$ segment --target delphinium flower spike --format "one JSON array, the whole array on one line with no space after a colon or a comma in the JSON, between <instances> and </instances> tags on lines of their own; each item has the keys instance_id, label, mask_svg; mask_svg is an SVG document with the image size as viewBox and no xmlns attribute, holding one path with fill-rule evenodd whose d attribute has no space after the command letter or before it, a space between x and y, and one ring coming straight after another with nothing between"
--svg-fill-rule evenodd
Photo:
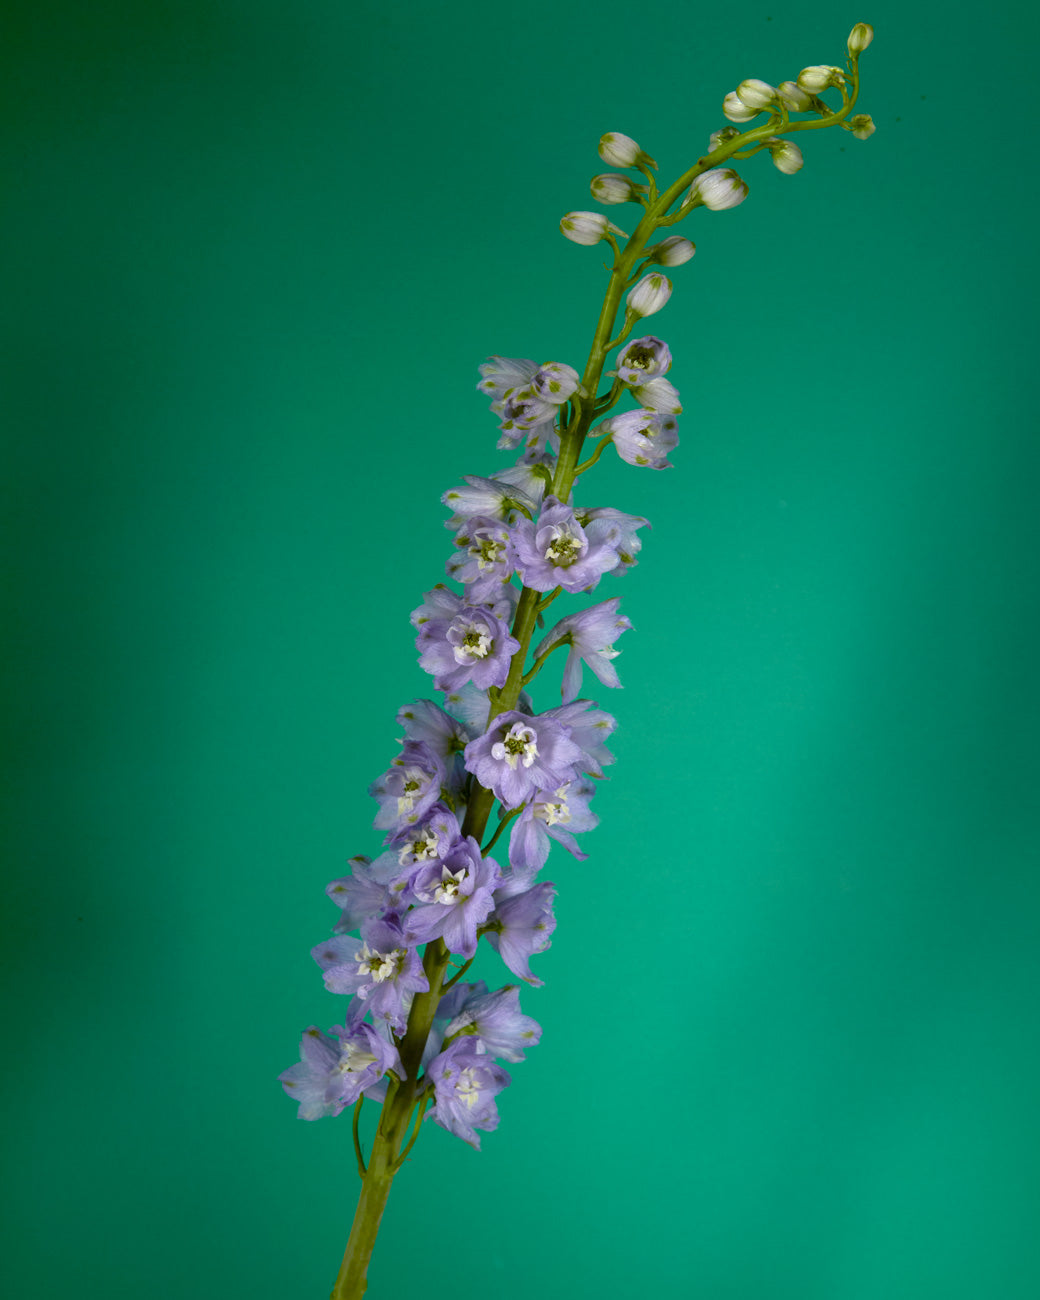
<instances>
[{"instance_id":1,"label":"delphinium flower spike","mask_svg":"<svg viewBox=\"0 0 1040 1300\"><path fill-rule=\"evenodd\" d=\"M671 379L672 351L656 331L629 338L637 324L668 307L676 286L660 268L681 268L696 252L688 237L660 232L702 209L719 213L746 201L749 186L729 164L766 150L781 173L793 175L805 161L791 134L837 125L864 140L876 129L869 115L852 113L859 94L859 58L874 36L863 22L849 34L845 66L814 64L779 84L748 77L722 99L729 123L711 133L708 150L665 188L657 182L657 162L626 134L610 130L599 140L599 155L614 171L593 178L592 197L607 206L635 203L642 213L631 237L599 212L571 211L560 222L561 233L578 245L608 244L613 254L607 288L583 372L565 362L491 356L478 383L498 421L498 448L520 457L486 476L468 474L442 494L454 545L444 567L460 591L436 582L411 614L419 661L442 700L420 699L400 707L401 749L371 786L384 848L374 859L359 855L326 892L340 912L332 936L312 949L329 991L348 997L341 1026L304 1031L300 1061L279 1077L307 1121L354 1109L354 1148L363 1188L332 1300L357 1300L365 1291L367 1270L391 1184L428 1119L474 1147L499 1124L496 1097L513 1079L500 1062L519 1063L542 1036L538 1023L521 1011L518 985L511 979L496 991L463 978L483 938L515 979L536 987L543 982L530 966L553 936L555 884L540 877L555 842L579 862L587 856L575 837L598 824L589 802L613 757L606 745L617 722L591 699L580 697L586 666L601 687L619 688L615 642L631 626L614 595L569 613L564 600L607 586L635 565L646 520L611 505L578 504L573 492L609 445L631 467L665 470L679 441L680 393ZM543 691L542 673L551 662L560 668L558 704L537 708L527 688ZM381 1104L367 1162L358 1122L365 1099ZM553 623L532 649L532 640L551 606ZM832 107L822 96L836 90L842 103Z\"/></svg>"}]
</instances>

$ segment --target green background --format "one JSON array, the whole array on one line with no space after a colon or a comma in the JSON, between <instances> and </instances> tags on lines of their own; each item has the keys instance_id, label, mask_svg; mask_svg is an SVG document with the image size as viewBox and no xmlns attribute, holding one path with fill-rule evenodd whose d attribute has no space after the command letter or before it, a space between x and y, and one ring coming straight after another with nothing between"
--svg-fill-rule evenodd
<instances>
[{"instance_id":1,"label":"green background","mask_svg":"<svg viewBox=\"0 0 1040 1300\"><path fill-rule=\"evenodd\" d=\"M604 281L602 253L561 239L559 216L586 207L601 132L628 132L674 177L704 150L725 93L746 75L779 82L809 63L839 62L853 21L874 23L861 104L879 126L869 142L836 131L803 136L805 170L782 177L763 155L743 165L750 200L681 227L699 246L652 329L670 341L685 408L672 472L640 472L607 456L578 496L652 518L638 570L596 593L624 596L623 693L585 687L621 720L585 864L554 850L559 928L524 1004L546 1033L501 1100L502 1123L479 1154L430 1124L395 1188L368 1290L373 1300L437 1289L509 1300L647 1294L733 1300L1035 1299L1040 1290L1036 997L1040 968L1036 819L1037 443L1029 380L1036 366L1032 66L1037 14L1000 2L969 18L935 2L661 7L552 0L514 6L108 0L12 6L2 41L5 513L11 560L4 587L6 1097L8 1294L37 1297L323 1297L332 1284L357 1191L346 1122L299 1123L275 1076L295 1060L302 1028L342 1016L308 954L335 920L323 886L378 843L366 786L395 753L396 708L426 691L407 615L444 572L443 489L506 464L475 370L489 352L583 365Z\"/></svg>"}]
</instances>

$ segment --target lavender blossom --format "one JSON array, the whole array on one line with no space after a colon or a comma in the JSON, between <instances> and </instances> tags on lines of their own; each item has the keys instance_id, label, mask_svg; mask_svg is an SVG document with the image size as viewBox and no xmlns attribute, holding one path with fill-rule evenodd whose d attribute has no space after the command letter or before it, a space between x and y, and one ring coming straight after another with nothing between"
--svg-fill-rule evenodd
<instances>
[{"instance_id":1,"label":"lavender blossom","mask_svg":"<svg viewBox=\"0 0 1040 1300\"><path fill-rule=\"evenodd\" d=\"M596 707L591 700L579 699L544 712L536 719L543 727L546 721L564 724L572 741L578 746L580 752L579 769L596 777L602 777L602 767L616 762L614 755L606 749L605 742L616 728L617 722L611 715ZM540 788L554 789L563 782L551 782Z\"/></svg>"},{"instance_id":2,"label":"lavender blossom","mask_svg":"<svg viewBox=\"0 0 1040 1300\"><path fill-rule=\"evenodd\" d=\"M380 811L373 822L375 826L393 833L408 825L414 825L440 797L442 784L446 775L445 765L426 743L406 740L399 755L388 770L369 787L369 792L380 804Z\"/></svg>"},{"instance_id":3,"label":"lavender blossom","mask_svg":"<svg viewBox=\"0 0 1040 1300\"><path fill-rule=\"evenodd\" d=\"M642 517L631 515L611 507L600 507L589 509L575 509L575 516L585 529L597 521L605 521L616 527L618 534L617 546L619 559L616 567L608 572L613 576L620 576L637 563L636 556L640 550L642 543L636 532L641 528L650 526L649 521Z\"/></svg>"},{"instance_id":4,"label":"lavender blossom","mask_svg":"<svg viewBox=\"0 0 1040 1300\"><path fill-rule=\"evenodd\" d=\"M589 800L595 791L595 783L584 779L566 783L553 791L538 791L513 823L510 836L509 858L513 879L530 882L541 869L548 857L551 839L559 842L579 861L588 857L579 847L573 833L593 829L600 819L588 809Z\"/></svg>"},{"instance_id":5,"label":"lavender blossom","mask_svg":"<svg viewBox=\"0 0 1040 1300\"><path fill-rule=\"evenodd\" d=\"M630 384L641 384L652 378L665 374L671 366L672 358L668 344L655 336L645 336L630 341L618 355L616 362L616 371L610 372Z\"/></svg>"},{"instance_id":6,"label":"lavender blossom","mask_svg":"<svg viewBox=\"0 0 1040 1300\"><path fill-rule=\"evenodd\" d=\"M537 660L558 644L566 644L569 648L562 681L562 699L565 704L575 699L581 686L583 662L587 664L602 684L615 689L621 685L611 661L621 653L613 648L614 639L633 626L627 617L618 614L620 598L614 597L560 620L535 648L534 655Z\"/></svg>"},{"instance_id":7,"label":"lavender blossom","mask_svg":"<svg viewBox=\"0 0 1040 1300\"><path fill-rule=\"evenodd\" d=\"M512 1081L505 1069L489 1061L487 1055L481 1055L472 1039L464 1037L454 1042L431 1062L427 1069L427 1078L433 1083L435 1103L425 1118L430 1119L479 1150L481 1142L476 1130L491 1131L498 1127L499 1117L494 1097Z\"/></svg>"},{"instance_id":8,"label":"lavender blossom","mask_svg":"<svg viewBox=\"0 0 1040 1300\"><path fill-rule=\"evenodd\" d=\"M298 1117L307 1120L337 1115L347 1106L353 1105L360 1095L376 1086L389 1069L403 1079L405 1073L397 1049L368 1024L360 1023L349 1030L343 1026L334 1027L327 1036L312 1025L304 1032L301 1045L301 1062L282 1073L279 1078L287 1094L299 1100Z\"/></svg>"},{"instance_id":9,"label":"lavender blossom","mask_svg":"<svg viewBox=\"0 0 1040 1300\"><path fill-rule=\"evenodd\" d=\"M519 1003L519 988L515 985L508 985L495 992L479 994L468 998L446 1028L445 1035L448 1039L457 1033L474 1039L478 1054L485 1054L510 1062L525 1060L525 1050L538 1044L542 1034L541 1026L532 1018L521 1013Z\"/></svg>"},{"instance_id":10,"label":"lavender blossom","mask_svg":"<svg viewBox=\"0 0 1040 1300\"><path fill-rule=\"evenodd\" d=\"M356 994L359 1001L353 1005L351 1014L360 1020L368 1010L373 1016L385 1019L396 1032L401 1033L406 1027L408 995L429 989L429 984L417 953L396 922L388 919L371 919L361 926L361 946L351 936L336 936L312 950L312 955L324 971L324 982L330 992L340 994Z\"/></svg>"},{"instance_id":11,"label":"lavender blossom","mask_svg":"<svg viewBox=\"0 0 1040 1300\"><path fill-rule=\"evenodd\" d=\"M612 427L611 439L620 458L630 465L658 470L673 467L666 454L678 444L677 419L672 415L650 410L641 412L627 412L603 423ZM641 418L626 421L626 416L636 416Z\"/></svg>"},{"instance_id":12,"label":"lavender blossom","mask_svg":"<svg viewBox=\"0 0 1040 1300\"><path fill-rule=\"evenodd\" d=\"M476 950L478 926L483 923L493 908L493 893L501 881L501 870L495 859L482 857L479 844L472 836L458 842L441 860L422 866L411 879L411 890L418 903L407 915L408 938L411 943L424 943L442 937L450 950L470 958Z\"/></svg>"},{"instance_id":13,"label":"lavender blossom","mask_svg":"<svg viewBox=\"0 0 1040 1300\"><path fill-rule=\"evenodd\" d=\"M466 521L456 534L455 541L457 553L448 560L446 567L449 576L467 586L467 602L482 603L502 598L502 594L511 590L507 585L514 571L515 556L510 526L490 516L476 515Z\"/></svg>"},{"instance_id":14,"label":"lavender blossom","mask_svg":"<svg viewBox=\"0 0 1040 1300\"><path fill-rule=\"evenodd\" d=\"M540 986L545 982L531 974L529 964L530 956L548 949L556 923L552 909L555 887L551 882L541 882L522 889L522 881L509 882L496 894L494 911L482 932L510 970L521 979L534 986Z\"/></svg>"},{"instance_id":15,"label":"lavender blossom","mask_svg":"<svg viewBox=\"0 0 1040 1300\"><path fill-rule=\"evenodd\" d=\"M583 756L580 747L571 740L571 731L565 720L551 717L546 713L533 718L518 711L508 711L498 715L485 735L470 742L465 751L465 766L485 788L492 790L504 807L511 808L524 803L538 790L555 788L577 775L574 765Z\"/></svg>"},{"instance_id":16,"label":"lavender blossom","mask_svg":"<svg viewBox=\"0 0 1040 1300\"><path fill-rule=\"evenodd\" d=\"M450 619L431 619L421 627L417 641L420 652L419 666L433 675L436 689L450 692L470 680L480 689L504 686L513 656L521 645L510 633L507 625L486 606L465 605Z\"/></svg>"},{"instance_id":17,"label":"lavender blossom","mask_svg":"<svg viewBox=\"0 0 1040 1300\"><path fill-rule=\"evenodd\" d=\"M574 510L550 496L545 501L536 521L521 520L514 529L515 564L526 586L544 592L558 586L571 593L595 588L602 574L616 568L619 558L620 531L608 520L594 520L587 529L578 522Z\"/></svg>"}]
</instances>

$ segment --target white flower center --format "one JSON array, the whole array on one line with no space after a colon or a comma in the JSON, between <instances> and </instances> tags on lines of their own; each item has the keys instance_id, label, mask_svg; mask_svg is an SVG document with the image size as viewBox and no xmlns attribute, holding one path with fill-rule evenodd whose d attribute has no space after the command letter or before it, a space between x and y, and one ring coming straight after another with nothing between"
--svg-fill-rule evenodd
<instances>
[{"instance_id":1,"label":"white flower center","mask_svg":"<svg viewBox=\"0 0 1040 1300\"><path fill-rule=\"evenodd\" d=\"M377 1057L353 1042L349 1042L345 1045L344 1052L336 1067L336 1071L341 1074L360 1073L376 1062Z\"/></svg>"},{"instance_id":2,"label":"white flower center","mask_svg":"<svg viewBox=\"0 0 1040 1300\"><path fill-rule=\"evenodd\" d=\"M442 870L442 879L434 890L434 898L437 903L451 905L459 901L461 884L467 877L467 871L465 867L453 874L445 866Z\"/></svg>"},{"instance_id":3,"label":"white flower center","mask_svg":"<svg viewBox=\"0 0 1040 1300\"><path fill-rule=\"evenodd\" d=\"M499 761L503 760L515 771L519 761L525 768L529 768L538 754L536 733L530 728L518 723L514 723L504 737L492 747L492 757Z\"/></svg>"},{"instance_id":4,"label":"white flower center","mask_svg":"<svg viewBox=\"0 0 1040 1300\"><path fill-rule=\"evenodd\" d=\"M532 810L534 817L543 821L548 826L559 824L567 824L573 819L566 798L566 792L570 783L568 782L554 792L557 797L556 801L535 803Z\"/></svg>"},{"instance_id":5,"label":"white flower center","mask_svg":"<svg viewBox=\"0 0 1040 1300\"><path fill-rule=\"evenodd\" d=\"M438 843L436 835L430 830L428 830L401 849L398 856L399 863L403 866L408 865L412 862L428 861L436 857L436 851Z\"/></svg>"},{"instance_id":6,"label":"white flower center","mask_svg":"<svg viewBox=\"0 0 1040 1300\"><path fill-rule=\"evenodd\" d=\"M405 953L405 949L398 949L388 953L383 953L370 949L366 941L363 945L363 949L354 955L359 964L357 974L370 977L377 984L396 978L397 972Z\"/></svg>"},{"instance_id":7,"label":"white flower center","mask_svg":"<svg viewBox=\"0 0 1040 1300\"><path fill-rule=\"evenodd\" d=\"M416 803L422 795L427 778L426 774L420 768L412 767L406 767L404 771L400 789L397 799L397 806L398 816L405 816L412 811Z\"/></svg>"},{"instance_id":8,"label":"white flower center","mask_svg":"<svg viewBox=\"0 0 1040 1300\"><path fill-rule=\"evenodd\" d=\"M544 554L544 558L557 567L567 567L573 564L579 557L581 550L581 539L562 526L554 526L552 530L552 539Z\"/></svg>"},{"instance_id":9,"label":"white flower center","mask_svg":"<svg viewBox=\"0 0 1040 1300\"><path fill-rule=\"evenodd\" d=\"M467 664L486 658L493 650L494 640L490 629L484 623L458 621L452 625L448 636L456 662L460 664Z\"/></svg>"},{"instance_id":10,"label":"white flower center","mask_svg":"<svg viewBox=\"0 0 1040 1300\"><path fill-rule=\"evenodd\" d=\"M480 1089L479 1083L472 1069L467 1069L462 1071L455 1085L455 1090L458 1097L467 1107L471 1108L479 1101Z\"/></svg>"},{"instance_id":11,"label":"white flower center","mask_svg":"<svg viewBox=\"0 0 1040 1300\"><path fill-rule=\"evenodd\" d=\"M498 563L505 548L503 544L492 538L481 538L476 545L470 547L470 553L476 557L478 562L478 569L483 570L491 569Z\"/></svg>"}]
</instances>

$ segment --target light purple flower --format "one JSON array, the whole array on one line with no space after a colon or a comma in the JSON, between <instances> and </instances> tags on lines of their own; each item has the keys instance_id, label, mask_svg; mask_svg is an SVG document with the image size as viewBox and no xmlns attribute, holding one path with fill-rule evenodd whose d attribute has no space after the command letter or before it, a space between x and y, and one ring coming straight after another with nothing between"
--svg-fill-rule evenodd
<instances>
[{"instance_id":1,"label":"light purple flower","mask_svg":"<svg viewBox=\"0 0 1040 1300\"><path fill-rule=\"evenodd\" d=\"M389 1069L403 1079L404 1071L397 1048L369 1025L361 1023L349 1030L344 1026L335 1026L327 1036L312 1025L304 1033L301 1046L301 1062L282 1073L279 1078L287 1095L299 1101L298 1118L309 1120L338 1115L345 1107L353 1104L361 1094L373 1088Z\"/></svg>"},{"instance_id":2,"label":"light purple flower","mask_svg":"<svg viewBox=\"0 0 1040 1300\"><path fill-rule=\"evenodd\" d=\"M683 412L678 391L668 379L659 375L632 389L633 395L645 409L674 415Z\"/></svg>"},{"instance_id":3,"label":"light purple flower","mask_svg":"<svg viewBox=\"0 0 1040 1300\"><path fill-rule=\"evenodd\" d=\"M441 789L446 773L444 763L424 742L406 741L399 755L388 770L369 787L369 792L380 804L380 810L373 823L378 828L395 832L406 826L415 824L441 795Z\"/></svg>"},{"instance_id":4,"label":"light purple flower","mask_svg":"<svg viewBox=\"0 0 1040 1300\"><path fill-rule=\"evenodd\" d=\"M648 380L665 374L671 366L672 357L668 344L655 336L645 336L630 341L618 355L616 362L616 370L612 372L629 384L643 384Z\"/></svg>"},{"instance_id":5,"label":"light purple flower","mask_svg":"<svg viewBox=\"0 0 1040 1300\"><path fill-rule=\"evenodd\" d=\"M553 497L547 497L536 521L520 520L512 533L516 557L515 566L527 587L544 592L558 586L571 593L594 589L603 573L615 568L619 561L620 530L609 519L594 519L583 529L571 507L562 504Z\"/></svg>"},{"instance_id":6,"label":"light purple flower","mask_svg":"<svg viewBox=\"0 0 1040 1300\"><path fill-rule=\"evenodd\" d=\"M647 410L642 412L627 412L613 421L612 440L620 458L627 463L637 467L647 467L658 470L673 467L666 454L678 444L677 423L675 416ZM625 424L625 416L633 415L643 418Z\"/></svg>"},{"instance_id":7,"label":"light purple flower","mask_svg":"<svg viewBox=\"0 0 1040 1300\"><path fill-rule=\"evenodd\" d=\"M494 355L478 368L482 377L476 388L500 402L510 390L529 384L539 368L534 361L527 359L510 358Z\"/></svg>"},{"instance_id":8,"label":"light purple flower","mask_svg":"<svg viewBox=\"0 0 1040 1300\"><path fill-rule=\"evenodd\" d=\"M552 908L555 886L549 882L540 882L518 892L513 892L522 882L506 882L505 888L497 893L495 910L482 931L509 969L520 978L531 985L539 986L544 983L530 972L529 962L530 956L548 949L556 923Z\"/></svg>"},{"instance_id":9,"label":"light purple flower","mask_svg":"<svg viewBox=\"0 0 1040 1300\"><path fill-rule=\"evenodd\" d=\"M433 1083L435 1103L425 1118L430 1119L479 1150L481 1141L476 1131L494 1131L500 1121L494 1097L512 1081L503 1067L493 1064L486 1055L481 1055L472 1039L463 1037L457 1040L431 1062L427 1069L427 1078Z\"/></svg>"},{"instance_id":10,"label":"light purple flower","mask_svg":"<svg viewBox=\"0 0 1040 1300\"><path fill-rule=\"evenodd\" d=\"M464 475L464 485L450 489L442 495L441 502L454 512L444 526L455 529L474 516L510 523L520 514L532 515L536 511L538 498L533 498L525 487L524 476L517 477L514 469L506 469L493 478L470 475Z\"/></svg>"},{"instance_id":11,"label":"light purple flower","mask_svg":"<svg viewBox=\"0 0 1040 1300\"><path fill-rule=\"evenodd\" d=\"M572 739L567 721L544 714L532 717L514 710L499 714L485 734L467 745L465 752L465 766L482 786L492 790L505 807L515 807L525 802L539 789L553 789L576 776L574 764L582 758L582 750Z\"/></svg>"},{"instance_id":12,"label":"light purple flower","mask_svg":"<svg viewBox=\"0 0 1040 1300\"><path fill-rule=\"evenodd\" d=\"M616 728L617 722L611 715L596 707L591 700L580 699L546 711L539 716L538 721L548 720L564 724L572 741L580 748L579 769L597 777L602 777L602 766L615 763L615 756L606 749L605 742ZM551 782L540 788L555 789L563 782Z\"/></svg>"},{"instance_id":13,"label":"light purple flower","mask_svg":"<svg viewBox=\"0 0 1040 1300\"><path fill-rule=\"evenodd\" d=\"M468 587L466 601L479 603L501 599L504 592L510 591L508 584L514 570L514 556L511 527L488 515L475 515L464 523L455 536L456 553L447 561L446 570L450 577Z\"/></svg>"},{"instance_id":14,"label":"light purple flower","mask_svg":"<svg viewBox=\"0 0 1040 1300\"><path fill-rule=\"evenodd\" d=\"M503 686L508 675L512 656L521 646L510 634L508 626L485 606L465 605L450 619L432 618L420 628L417 645L420 651L419 666L433 675L436 688L443 691L453 691L469 680L480 689Z\"/></svg>"},{"instance_id":15,"label":"light purple flower","mask_svg":"<svg viewBox=\"0 0 1040 1300\"><path fill-rule=\"evenodd\" d=\"M614 597L561 619L535 648L534 657L539 658L555 645L567 644L569 649L562 680L562 697L565 704L577 698L582 678L582 662L587 663L600 682L615 689L621 685L611 661L621 653L613 648L614 639L633 626L628 618L618 614L620 598Z\"/></svg>"},{"instance_id":16,"label":"light purple flower","mask_svg":"<svg viewBox=\"0 0 1040 1300\"><path fill-rule=\"evenodd\" d=\"M617 566L609 572L615 576L620 576L637 563L635 557L641 548L642 543L637 534L638 529L650 526L648 520L642 517L631 515L611 507L603 507L588 509L577 509L575 513L580 523L587 529L596 521L608 522L619 530L617 543L619 558Z\"/></svg>"},{"instance_id":17,"label":"light purple flower","mask_svg":"<svg viewBox=\"0 0 1040 1300\"><path fill-rule=\"evenodd\" d=\"M551 839L559 842L580 861L588 856L579 848L573 833L593 829L598 823L598 817L589 810L589 800L595 791L595 783L584 778L563 785L552 791L539 791L513 822L510 837L509 859L513 878L530 882L547 861Z\"/></svg>"},{"instance_id":18,"label":"light purple flower","mask_svg":"<svg viewBox=\"0 0 1040 1300\"><path fill-rule=\"evenodd\" d=\"M363 855L351 859L352 875L331 881L326 888L326 894L341 909L341 916L335 927L336 933L348 933L355 930L366 920L382 913L390 906L389 883L400 868L383 861L384 854L374 863Z\"/></svg>"},{"instance_id":19,"label":"light purple flower","mask_svg":"<svg viewBox=\"0 0 1040 1300\"><path fill-rule=\"evenodd\" d=\"M500 883L501 870L494 858L482 858L479 843L471 836L456 844L443 859L420 868L411 878L410 890L419 903L406 916L409 943L426 943L440 936L451 951L470 957L476 950L478 926L486 919L493 907L493 893Z\"/></svg>"},{"instance_id":20,"label":"light purple flower","mask_svg":"<svg viewBox=\"0 0 1040 1300\"><path fill-rule=\"evenodd\" d=\"M403 1032L406 1026L408 994L429 989L428 981L414 946L394 920L376 918L365 922L361 928L361 942L349 936L336 936L312 949L312 955L324 971L324 982L330 992L338 994L356 993L359 1002L347 1018L360 1020L367 1011L386 1020L397 1033Z\"/></svg>"},{"instance_id":21,"label":"light purple flower","mask_svg":"<svg viewBox=\"0 0 1040 1300\"><path fill-rule=\"evenodd\" d=\"M508 985L496 991L469 997L445 1029L445 1038L458 1034L471 1038L475 1042L478 1054L487 1054L505 1061L516 1062L525 1059L525 1050L538 1044L542 1031L541 1026L532 1018L520 1012L519 991L517 985Z\"/></svg>"}]
</instances>

